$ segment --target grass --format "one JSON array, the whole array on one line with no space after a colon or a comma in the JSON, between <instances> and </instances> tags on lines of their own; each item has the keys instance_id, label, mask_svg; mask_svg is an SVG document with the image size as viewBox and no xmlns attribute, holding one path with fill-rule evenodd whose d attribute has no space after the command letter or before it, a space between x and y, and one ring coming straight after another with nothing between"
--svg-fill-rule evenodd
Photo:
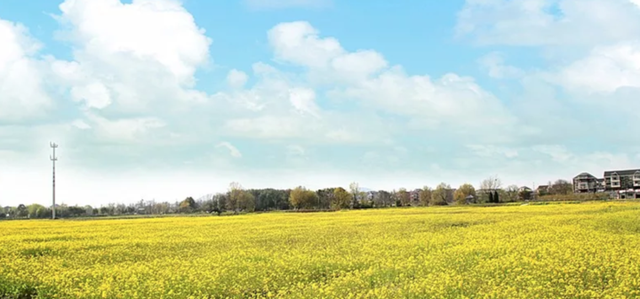
<instances>
[{"instance_id":1,"label":"grass","mask_svg":"<svg viewBox=\"0 0 640 299\"><path fill-rule=\"evenodd\" d=\"M328 213L270 213L221 217L173 217L122 219L8 221L0 224L0 298L248 298L271 297L307 298L631 298L640 296L640 204L633 202L589 202L577 204L522 205L512 206L412 208L351 211Z\"/></svg>"}]
</instances>

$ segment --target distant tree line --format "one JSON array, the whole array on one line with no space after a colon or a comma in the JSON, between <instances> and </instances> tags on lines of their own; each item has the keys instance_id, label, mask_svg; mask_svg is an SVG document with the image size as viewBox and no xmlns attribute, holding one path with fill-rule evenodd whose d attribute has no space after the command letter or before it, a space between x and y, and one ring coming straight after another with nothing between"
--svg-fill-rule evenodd
<instances>
[{"instance_id":1,"label":"distant tree line","mask_svg":"<svg viewBox=\"0 0 640 299\"><path fill-rule=\"evenodd\" d=\"M348 190L340 187L310 190L302 186L287 190L273 189L245 189L237 182L231 183L227 192L213 194L196 199L188 197L181 201L170 202L142 201L126 205L112 203L100 207L56 205L56 216L60 218L117 216L128 215L149 215L211 213L219 215L280 210L309 211L376 208L421 206L432 206L478 204L492 204L530 200L536 196L567 195L573 192L572 184L564 180L558 180L537 194L529 188L512 185L503 188L499 177L491 177L482 181L477 190L472 184L463 184L456 189L445 183L441 183L433 189L427 186L420 189L410 190L403 188L396 190L362 191L357 183L350 183ZM0 218L23 219L51 218L52 213L51 208L36 204L26 206L21 204L15 207L0 207Z\"/></svg>"}]
</instances>

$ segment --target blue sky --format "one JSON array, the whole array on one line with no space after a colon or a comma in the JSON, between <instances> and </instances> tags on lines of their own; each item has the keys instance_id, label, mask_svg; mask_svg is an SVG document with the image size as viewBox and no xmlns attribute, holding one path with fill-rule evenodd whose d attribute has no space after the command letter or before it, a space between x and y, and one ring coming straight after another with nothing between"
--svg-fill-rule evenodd
<instances>
[{"instance_id":1,"label":"blue sky","mask_svg":"<svg viewBox=\"0 0 640 299\"><path fill-rule=\"evenodd\" d=\"M416 188L446 182L454 187L465 182L478 185L484 177L499 175L504 186L541 184L587 171L600 176L605 169L635 168L640 166L640 142L634 137L640 115L640 8L637 0L497 0L413 1L399 4L384 1L278 0L201 1L197 0L96 0L36 1L0 0L0 117L0 205L49 201L50 189L49 140L59 143L58 198L67 204L125 202L143 199L172 200L224 190L234 180L248 187L311 187L346 186L353 181L372 189Z\"/></svg>"}]
</instances>

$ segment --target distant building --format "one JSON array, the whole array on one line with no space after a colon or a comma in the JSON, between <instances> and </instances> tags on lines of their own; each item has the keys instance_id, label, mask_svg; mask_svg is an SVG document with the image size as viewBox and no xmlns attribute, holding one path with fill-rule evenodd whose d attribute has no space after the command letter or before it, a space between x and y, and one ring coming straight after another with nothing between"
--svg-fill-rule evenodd
<instances>
[{"instance_id":1,"label":"distant building","mask_svg":"<svg viewBox=\"0 0 640 299\"><path fill-rule=\"evenodd\" d=\"M523 186L519 188L518 191L521 192L532 192L532 189L526 186Z\"/></svg>"},{"instance_id":2,"label":"distant building","mask_svg":"<svg viewBox=\"0 0 640 299\"><path fill-rule=\"evenodd\" d=\"M375 198L378 192L376 191L369 191L365 192L367 193L367 198L369 201L373 201Z\"/></svg>"},{"instance_id":3,"label":"distant building","mask_svg":"<svg viewBox=\"0 0 640 299\"><path fill-rule=\"evenodd\" d=\"M597 192L599 183L597 178L589 173L583 172L573 178L573 187L574 193L593 193Z\"/></svg>"},{"instance_id":4,"label":"distant building","mask_svg":"<svg viewBox=\"0 0 640 299\"><path fill-rule=\"evenodd\" d=\"M604 189L607 191L616 193L618 198L640 198L640 169L632 169L628 170L624 170L604 171Z\"/></svg>"},{"instance_id":5,"label":"distant building","mask_svg":"<svg viewBox=\"0 0 640 299\"><path fill-rule=\"evenodd\" d=\"M549 185L539 185L536 189L536 195L541 196L549 193Z\"/></svg>"},{"instance_id":6,"label":"distant building","mask_svg":"<svg viewBox=\"0 0 640 299\"><path fill-rule=\"evenodd\" d=\"M603 178L598 178L597 181L597 188L596 192L604 192L606 191L605 186L605 179Z\"/></svg>"},{"instance_id":7,"label":"distant building","mask_svg":"<svg viewBox=\"0 0 640 299\"><path fill-rule=\"evenodd\" d=\"M465 199L467 204L475 203L476 201L474 196L472 195L468 195Z\"/></svg>"},{"instance_id":8,"label":"distant building","mask_svg":"<svg viewBox=\"0 0 640 299\"><path fill-rule=\"evenodd\" d=\"M419 189L414 189L416 190L410 191L410 198L412 203L416 202L420 202L419 201L420 192L423 190Z\"/></svg>"}]
</instances>

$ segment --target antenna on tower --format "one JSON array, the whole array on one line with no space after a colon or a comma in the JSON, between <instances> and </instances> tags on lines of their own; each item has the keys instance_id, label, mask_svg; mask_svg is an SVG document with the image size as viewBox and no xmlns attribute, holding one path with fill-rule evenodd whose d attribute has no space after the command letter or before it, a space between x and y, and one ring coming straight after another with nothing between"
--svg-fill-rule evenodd
<instances>
[{"instance_id":1,"label":"antenna on tower","mask_svg":"<svg viewBox=\"0 0 640 299\"><path fill-rule=\"evenodd\" d=\"M55 151L58 146L58 145L52 142L50 142L50 146L53 150L53 154L50 157L51 162L52 160L53 166L53 177L52 184L53 182L52 196L52 200L53 204L52 209L52 219L56 219L56 214L55 193L55 162L57 161L57 157L55 155Z\"/></svg>"}]
</instances>

